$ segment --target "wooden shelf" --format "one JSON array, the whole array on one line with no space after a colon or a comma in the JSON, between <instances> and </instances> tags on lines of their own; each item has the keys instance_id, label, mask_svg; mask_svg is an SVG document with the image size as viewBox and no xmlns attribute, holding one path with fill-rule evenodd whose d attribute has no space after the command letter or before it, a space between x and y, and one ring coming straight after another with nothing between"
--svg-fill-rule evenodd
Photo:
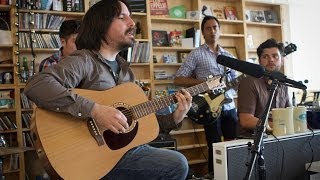
<instances>
[{"instance_id":1,"label":"wooden shelf","mask_svg":"<svg viewBox=\"0 0 320 180\"><path fill-rule=\"evenodd\" d=\"M254 26L269 27L281 27L282 25L281 24L269 23L254 22L247 22L245 23L249 26Z\"/></svg>"},{"instance_id":2,"label":"wooden shelf","mask_svg":"<svg viewBox=\"0 0 320 180\"><path fill-rule=\"evenodd\" d=\"M0 111L0 113L7 113L12 112L16 112L16 109L11 108L5 109L7 108L1 108Z\"/></svg>"},{"instance_id":3,"label":"wooden shelf","mask_svg":"<svg viewBox=\"0 0 320 180\"><path fill-rule=\"evenodd\" d=\"M159 84L157 85L166 84L173 84L173 80L154 80L154 84Z\"/></svg>"},{"instance_id":4,"label":"wooden shelf","mask_svg":"<svg viewBox=\"0 0 320 180\"><path fill-rule=\"evenodd\" d=\"M0 10L3 11L10 11L11 7L11 5L0 5Z\"/></svg>"},{"instance_id":5,"label":"wooden shelf","mask_svg":"<svg viewBox=\"0 0 320 180\"><path fill-rule=\"evenodd\" d=\"M58 11L42 10L31 10L21 9L20 8L19 13L27 13L31 12L45 14L50 14L62 16L71 18L72 17L76 17L80 18L84 16L85 12L72 12Z\"/></svg>"},{"instance_id":6,"label":"wooden shelf","mask_svg":"<svg viewBox=\"0 0 320 180\"><path fill-rule=\"evenodd\" d=\"M7 68L14 67L14 65L12 64L0 64L0 68Z\"/></svg>"},{"instance_id":7,"label":"wooden shelf","mask_svg":"<svg viewBox=\"0 0 320 180\"><path fill-rule=\"evenodd\" d=\"M152 47L154 51L155 50L170 51L190 51L194 49L195 48L191 48L177 47Z\"/></svg>"},{"instance_id":8,"label":"wooden shelf","mask_svg":"<svg viewBox=\"0 0 320 180\"><path fill-rule=\"evenodd\" d=\"M150 63L130 63L130 66L150 66Z\"/></svg>"},{"instance_id":9,"label":"wooden shelf","mask_svg":"<svg viewBox=\"0 0 320 180\"><path fill-rule=\"evenodd\" d=\"M31 32L29 31L42 32L55 33L59 33L59 29L19 29L19 32Z\"/></svg>"},{"instance_id":10,"label":"wooden shelf","mask_svg":"<svg viewBox=\"0 0 320 180\"><path fill-rule=\"evenodd\" d=\"M179 23L192 24L199 23L199 20L186 19L176 18L159 17L152 17L151 15L151 22L154 23Z\"/></svg>"},{"instance_id":11,"label":"wooden shelf","mask_svg":"<svg viewBox=\"0 0 320 180\"><path fill-rule=\"evenodd\" d=\"M8 48L8 49L13 47L13 44L8 45L6 44L0 44L0 48Z\"/></svg>"},{"instance_id":12,"label":"wooden shelf","mask_svg":"<svg viewBox=\"0 0 320 180\"><path fill-rule=\"evenodd\" d=\"M170 66L168 67L173 66L181 66L182 63L154 63L153 66L156 67L167 67Z\"/></svg>"},{"instance_id":13,"label":"wooden shelf","mask_svg":"<svg viewBox=\"0 0 320 180\"><path fill-rule=\"evenodd\" d=\"M34 48L34 52L41 53L51 53L55 52L60 50L57 48ZM22 52L27 52L31 53L31 48L20 48L19 51Z\"/></svg>"},{"instance_id":14,"label":"wooden shelf","mask_svg":"<svg viewBox=\"0 0 320 180\"><path fill-rule=\"evenodd\" d=\"M171 130L170 135L174 135L187 134L191 133L204 132L204 129L187 129L189 130L184 130L172 131Z\"/></svg>"},{"instance_id":15,"label":"wooden shelf","mask_svg":"<svg viewBox=\"0 0 320 180\"><path fill-rule=\"evenodd\" d=\"M207 147L207 144L193 144L189 145L179 146L178 145L177 150L182 151L180 150L185 150L198 148Z\"/></svg>"},{"instance_id":16,"label":"wooden shelf","mask_svg":"<svg viewBox=\"0 0 320 180\"><path fill-rule=\"evenodd\" d=\"M0 89L14 89L13 84L0 84Z\"/></svg>"},{"instance_id":17,"label":"wooden shelf","mask_svg":"<svg viewBox=\"0 0 320 180\"><path fill-rule=\"evenodd\" d=\"M136 12L132 12L132 16L147 16L147 13Z\"/></svg>"},{"instance_id":18,"label":"wooden shelf","mask_svg":"<svg viewBox=\"0 0 320 180\"><path fill-rule=\"evenodd\" d=\"M226 38L242 38L246 36L243 34L222 34L219 36Z\"/></svg>"},{"instance_id":19,"label":"wooden shelf","mask_svg":"<svg viewBox=\"0 0 320 180\"><path fill-rule=\"evenodd\" d=\"M16 133L19 131L16 129L12 129L14 130L4 130L0 131L0 133L4 134L9 133Z\"/></svg>"},{"instance_id":20,"label":"wooden shelf","mask_svg":"<svg viewBox=\"0 0 320 180\"><path fill-rule=\"evenodd\" d=\"M192 160L188 161L188 164L191 165L199 164L203 163L207 163L207 160L205 159L195 159L197 160Z\"/></svg>"}]
</instances>

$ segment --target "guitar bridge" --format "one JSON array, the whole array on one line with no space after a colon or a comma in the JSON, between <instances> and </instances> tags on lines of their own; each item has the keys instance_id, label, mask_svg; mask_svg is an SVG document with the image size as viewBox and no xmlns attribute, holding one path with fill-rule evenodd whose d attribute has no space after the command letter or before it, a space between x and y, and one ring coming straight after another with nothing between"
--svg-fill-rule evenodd
<instances>
[{"instance_id":1,"label":"guitar bridge","mask_svg":"<svg viewBox=\"0 0 320 180\"><path fill-rule=\"evenodd\" d=\"M102 137L98 128L95 122L91 117L87 122L87 125L90 133L94 138L97 142L98 146L104 145L105 143L103 137Z\"/></svg>"}]
</instances>

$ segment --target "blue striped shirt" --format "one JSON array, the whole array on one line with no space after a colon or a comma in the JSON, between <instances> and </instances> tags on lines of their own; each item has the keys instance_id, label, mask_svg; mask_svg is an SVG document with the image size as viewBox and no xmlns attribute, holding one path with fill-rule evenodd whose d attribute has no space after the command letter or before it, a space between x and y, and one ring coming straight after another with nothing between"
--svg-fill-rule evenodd
<instances>
[{"instance_id":1,"label":"blue striped shirt","mask_svg":"<svg viewBox=\"0 0 320 180\"><path fill-rule=\"evenodd\" d=\"M196 79L205 80L207 79L209 75L211 75L215 76L224 74L226 71L225 67L217 63L216 58L217 60L217 55L223 55L231 57L233 57L234 56L225 50L220 46L218 46L218 53L216 54L211 50L210 49L207 44L204 44L199 47L191 51L187 57L186 61L182 64L176 73L177 78L178 77L190 77L195 76ZM235 79L237 75L235 70L231 69L231 73L229 73L227 77L229 81ZM236 94L235 90L231 89L225 93L227 98L233 99L234 95ZM235 104L233 100L232 102L224 105L224 110L229 110L235 108Z\"/></svg>"}]
</instances>

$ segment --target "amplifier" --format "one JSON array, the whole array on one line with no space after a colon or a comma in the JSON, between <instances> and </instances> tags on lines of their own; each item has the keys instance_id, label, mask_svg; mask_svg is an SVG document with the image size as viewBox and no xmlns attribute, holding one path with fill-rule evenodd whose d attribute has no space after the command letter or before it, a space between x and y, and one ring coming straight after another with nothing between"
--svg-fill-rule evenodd
<instances>
[{"instance_id":1,"label":"amplifier","mask_svg":"<svg viewBox=\"0 0 320 180\"><path fill-rule=\"evenodd\" d=\"M307 174L305 166L306 163L314 162L320 160L320 130L312 132L303 133L278 137L279 141L275 138L269 135L269 137L263 140L264 146L263 154L265 161L267 180L285 179L286 180L302 180L306 178ZM238 139L240 140L229 141L217 143L213 143L213 150L214 172L215 180L237 180L244 179L248 168L246 164L251 158L247 143L249 142L253 143L253 139ZM259 179L257 164L257 159L251 175L250 180Z\"/></svg>"}]
</instances>

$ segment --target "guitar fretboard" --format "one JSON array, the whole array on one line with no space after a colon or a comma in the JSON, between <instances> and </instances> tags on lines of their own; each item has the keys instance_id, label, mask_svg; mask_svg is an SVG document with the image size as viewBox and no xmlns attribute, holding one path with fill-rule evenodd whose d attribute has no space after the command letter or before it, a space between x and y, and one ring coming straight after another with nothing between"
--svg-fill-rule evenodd
<instances>
[{"instance_id":1,"label":"guitar fretboard","mask_svg":"<svg viewBox=\"0 0 320 180\"><path fill-rule=\"evenodd\" d=\"M145 116L155 112L177 102L177 99L175 98L175 94L171 94L171 95L164 96L160 98L149 101L133 106L132 109L135 115L135 119L138 119ZM206 91L210 89L209 88L207 82L205 82L188 88L186 88L186 92L187 91L193 96Z\"/></svg>"}]
</instances>

